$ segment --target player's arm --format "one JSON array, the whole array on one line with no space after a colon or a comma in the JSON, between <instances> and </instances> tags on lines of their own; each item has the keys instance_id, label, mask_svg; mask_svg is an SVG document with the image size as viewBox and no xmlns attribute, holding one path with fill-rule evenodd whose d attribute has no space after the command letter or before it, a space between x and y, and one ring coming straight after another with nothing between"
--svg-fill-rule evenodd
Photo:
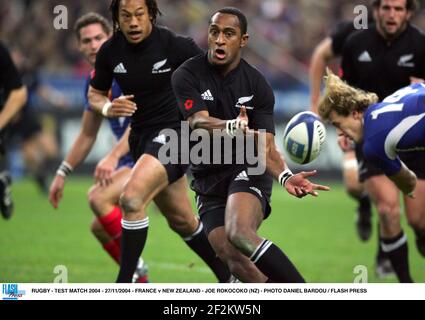
<instances>
[{"instance_id":1,"label":"player's arm","mask_svg":"<svg viewBox=\"0 0 425 320\"><path fill-rule=\"evenodd\" d=\"M27 98L27 89L25 85L19 88L11 91L5 104L2 111L0 113L0 131L5 128L10 121L22 108L26 104Z\"/></svg>"},{"instance_id":2,"label":"player's arm","mask_svg":"<svg viewBox=\"0 0 425 320\"><path fill-rule=\"evenodd\" d=\"M247 122L240 118L229 120L225 120L211 117L208 111L208 108L201 96L199 85L199 81L196 76L191 71L184 67L181 67L176 70L172 76L172 85L177 101L178 106L184 118L188 121L190 126L193 130L198 129L205 129L212 135L214 130L226 130L227 134L232 137L236 134L237 130L244 130L247 126Z\"/></svg>"},{"instance_id":3,"label":"player's arm","mask_svg":"<svg viewBox=\"0 0 425 320\"><path fill-rule=\"evenodd\" d=\"M94 144L103 118L99 115L90 111L85 111L83 115L82 126L78 135L65 159L61 164L57 171L56 175L50 187L49 200L53 207L57 208L62 197L66 178L87 156L91 150Z\"/></svg>"},{"instance_id":4,"label":"player's arm","mask_svg":"<svg viewBox=\"0 0 425 320\"><path fill-rule=\"evenodd\" d=\"M96 167L94 176L96 183L100 183L102 185L107 185L113 182L112 175L118 165L120 159L129 153L130 149L128 141L130 132L130 126L128 126L124 134L117 143L112 149L104 158L100 160Z\"/></svg>"},{"instance_id":5,"label":"player's arm","mask_svg":"<svg viewBox=\"0 0 425 320\"><path fill-rule=\"evenodd\" d=\"M315 49L311 59L309 74L310 84L310 89L311 111L318 114L318 107L323 76L324 76L326 67L331 59L335 56L333 52L332 45L332 37L327 37L319 43L319 44Z\"/></svg>"},{"instance_id":6,"label":"player's arm","mask_svg":"<svg viewBox=\"0 0 425 320\"><path fill-rule=\"evenodd\" d=\"M7 48L0 44L0 81L3 85L5 92L9 92L9 95L0 113L0 131L4 129L10 121L20 110L27 102L27 88L22 83L21 78Z\"/></svg>"},{"instance_id":7,"label":"player's arm","mask_svg":"<svg viewBox=\"0 0 425 320\"><path fill-rule=\"evenodd\" d=\"M389 177L403 193L405 195L413 197L413 192L415 189L417 181L417 178L414 172L410 170L402 163L402 165L401 169L397 174L390 176Z\"/></svg>"},{"instance_id":8,"label":"player's arm","mask_svg":"<svg viewBox=\"0 0 425 320\"><path fill-rule=\"evenodd\" d=\"M131 100L135 97L132 95L128 95L119 97L111 101L108 96L108 91L104 91L96 89L90 85L88 93L88 98L91 108L99 114L103 115L105 117L109 117L113 118L120 117L130 117L137 111L137 105Z\"/></svg>"}]
</instances>

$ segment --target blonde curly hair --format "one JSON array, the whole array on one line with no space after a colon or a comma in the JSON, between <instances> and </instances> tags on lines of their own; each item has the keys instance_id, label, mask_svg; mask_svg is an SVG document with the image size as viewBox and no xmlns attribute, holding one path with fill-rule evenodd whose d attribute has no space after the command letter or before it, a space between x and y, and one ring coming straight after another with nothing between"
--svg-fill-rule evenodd
<instances>
[{"instance_id":1,"label":"blonde curly hair","mask_svg":"<svg viewBox=\"0 0 425 320\"><path fill-rule=\"evenodd\" d=\"M374 93L367 92L350 86L329 70L328 68L325 77L326 84L325 93L319 104L319 114L323 120L329 120L330 113L334 111L339 115L346 117L354 111L364 112L369 106L378 102L378 96Z\"/></svg>"}]
</instances>

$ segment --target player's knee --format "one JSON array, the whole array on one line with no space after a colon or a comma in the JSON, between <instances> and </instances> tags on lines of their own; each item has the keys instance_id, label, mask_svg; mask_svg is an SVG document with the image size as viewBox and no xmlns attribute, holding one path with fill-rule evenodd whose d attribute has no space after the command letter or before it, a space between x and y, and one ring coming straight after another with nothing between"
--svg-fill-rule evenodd
<instances>
[{"instance_id":1,"label":"player's knee","mask_svg":"<svg viewBox=\"0 0 425 320\"><path fill-rule=\"evenodd\" d=\"M99 188L97 186L93 186L88 192L88 201L91 209L95 212L96 212L100 211L100 207L103 202L101 198L101 192L99 192Z\"/></svg>"},{"instance_id":2,"label":"player's knee","mask_svg":"<svg viewBox=\"0 0 425 320\"><path fill-rule=\"evenodd\" d=\"M244 254L248 256L252 253L251 251L252 245L251 241L248 239L252 238L251 235L254 232L250 228L237 224L233 224L235 225L226 226L226 235L230 243L240 251Z\"/></svg>"},{"instance_id":3,"label":"player's knee","mask_svg":"<svg viewBox=\"0 0 425 320\"><path fill-rule=\"evenodd\" d=\"M120 205L123 211L124 215L131 215L136 214L142 210L144 206L144 199L138 195L129 192L125 192L121 195L120 200Z\"/></svg>"},{"instance_id":4,"label":"player's knee","mask_svg":"<svg viewBox=\"0 0 425 320\"><path fill-rule=\"evenodd\" d=\"M97 238L99 238L103 232L103 228L99 221L96 219L94 219L90 226L90 230L93 235Z\"/></svg>"},{"instance_id":5,"label":"player's knee","mask_svg":"<svg viewBox=\"0 0 425 320\"><path fill-rule=\"evenodd\" d=\"M381 215L387 219L399 219L400 217L400 208L397 204L389 202L383 201L377 203L377 210L378 214L381 218Z\"/></svg>"}]
</instances>

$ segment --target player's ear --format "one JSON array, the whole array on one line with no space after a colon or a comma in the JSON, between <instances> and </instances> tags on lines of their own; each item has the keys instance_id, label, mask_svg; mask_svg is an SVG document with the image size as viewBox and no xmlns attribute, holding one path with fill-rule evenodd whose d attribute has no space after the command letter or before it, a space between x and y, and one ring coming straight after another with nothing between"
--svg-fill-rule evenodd
<instances>
[{"instance_id":1,"label":"player's ear","mask_svg":"<svg viewBox=\"0 0 425 320\"><path fill-rule=\"evenodd\" d=\"M359 111L356 110L352 112L353 117L355 120L359 120L363 118L363 113Z\"/></svg>"},{"instance_id":2,"label":"player's ear","mask_svg":"<svg viewBox=\"0 0 425 320\"><path fill-rule=\"evenodd\" d=\"M248 44L249 38L249 34L247 33L243 35L242 35L240 47L243 48Z\"/></svg>"}]
</instances>

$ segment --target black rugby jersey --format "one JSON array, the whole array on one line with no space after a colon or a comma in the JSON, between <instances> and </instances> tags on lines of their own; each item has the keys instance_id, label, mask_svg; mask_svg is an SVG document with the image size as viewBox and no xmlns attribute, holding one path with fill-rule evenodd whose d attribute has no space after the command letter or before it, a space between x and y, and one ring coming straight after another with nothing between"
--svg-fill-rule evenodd
<instances>
[{"instance_id":1,"label":"black rugby jersey","mask_svg":"<svg viewBox=\"0 0 425 320\"><path fill-rule=\"evenodd\" d=\"M10 92L17 89L21 88L23 84L22 83L19 73L15 65L12 60L8 50L1 42L0 45L0 110L2 110L4 104L7 99Z\"/></svg>"},{"instance_id":2,"label":"black rugby jersey","mask_svg":"<svg viewBox=\"0 0 425 320\"><path fill-rule=\"evenodd\" d=\"M153 26L151 34L139 44L130 44L121 32L117 33L101 47L97 56L94 76L90 83L93 88L103 91L108 91L114 78L117 82L125 95L135 95L134 101L138 108L132 119L132 129L139 130L149 128L165 128L180 125L180 117L171 84L171 75L184 61L203 52L192 39L177 35L165 27Z\"/></svg>"},{"instance_id":3,"label":"black rugby jersey","mask_svg":"<svg viewBox=\"0 0 425 320\"><path fill-rule=\"evenodd\" d=\"M425 35L416 28L410 25L406 29L399 37L389 44L378 32L374 24L369 29L353 33L347 40L344 46L342 63L343 77L349 84L364 90L376 93L381 101L382 100L397 90L410 84L410 78L411 76L425 79Z\"/></svg>"},{"instance_id":4,"label":"black rugby jersey","mask_svg":"<svg viewBox=\"0 0 425 320\"><path fill-rule=\"evenodd\" d=\"M185 119L200 111L208 111L210 116L224 120L230 120L238 117L241 106L246 106L249 122L249 128L257 130L262 129L270 133L275 134L274 119L274 109L275 99L272 89L262 74L255 68L242 59L239 65L224 78L208 61L207 55L200 55L185 62L181 67L177 69L172 78L172 82L179 108ZM192 173L208 172L231 169L239 170L234 161L232 165L226 165L221 162L221 164L208 164L192 165ZM233 160L235 160L235 144L233 144ZM211 140L211 147L214 145Z\"/></svg>"}]
</instances>

